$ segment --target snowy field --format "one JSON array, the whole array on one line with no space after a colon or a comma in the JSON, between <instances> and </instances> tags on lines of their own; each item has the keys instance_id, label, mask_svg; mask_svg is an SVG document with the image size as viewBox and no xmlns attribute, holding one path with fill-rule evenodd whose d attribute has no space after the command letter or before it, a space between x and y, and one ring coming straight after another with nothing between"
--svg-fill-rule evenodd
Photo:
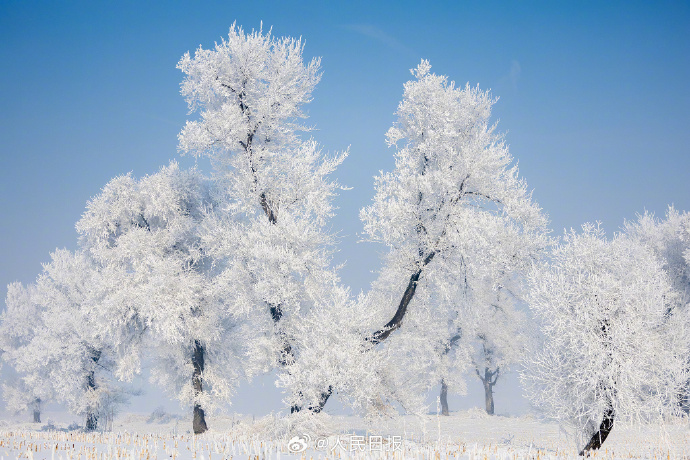
<instances>
[{"instance_id":1,"label":"snowy field","mask_svg":"<svg viewBox=\"0 0 690 460\"><path fill-rule=\"evenodd\" d=\"M322 415L318 417L320 426L303 426L304 420L229 416L208 418L212 430L200 436L190 435L190 421L166 414L151 415L123 414L114 420L112 432L90 433L67 429L72 420L42 424L35 424L0 421L0 458L63 459L198 459L319 459L417 458L444 459L525 459L574 458L578 455L572 438L556 424L539 421L529 416L517 417L488 416L478 409L452 414L449 418L430 415L423 417L408 416L389 420L365 420L355 417ZM615 459L632 458L666 459L690 458L690 426L687 420L674 420L662 426L633 427L617 425L597 458ZM306 430L318 435L304 436Z\"/></svg>"}]
</instances>

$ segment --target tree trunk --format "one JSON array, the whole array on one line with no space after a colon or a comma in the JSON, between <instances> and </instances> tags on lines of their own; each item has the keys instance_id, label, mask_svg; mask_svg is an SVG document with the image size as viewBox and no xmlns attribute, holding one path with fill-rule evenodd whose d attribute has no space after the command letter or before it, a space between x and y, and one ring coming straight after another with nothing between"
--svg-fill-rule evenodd
<instances>
[{"instance_id":1,"label":"tree trunk","mask_svg":"<svg viewBox=\"0 0 690 460\"><path fill-rule=\"evenodd\" d=\"M41 413L40 406L41 401L40 398L36 398L32 406L33 406L33 422L36 423L41 423L41 419L40 417Z\"/></svg>"},{"instance_id":2,"label":"tree trunk","mask_svg":"<svg viewBox=\"0 0 690 460\"><path fill-rule=\"evenodd\" d=\"M446 384L444 379L442 379L441 382L441 388L440 397L441 411L442 415L447 416L449 416L449 410L447 398L448 389L447 384Z\"/></svg>"},{"instance_id":3,"label":"tree trunk","mask_svg":"<svg viewBox=\"0 0 690 460\"><path fill-rule=\"evenodd\" d=\"M397 310L393 317L384 327L365 339L373 345L379 344L402 325L402 321L409 305L414 296L418 282L424 267L429 264L436 254L435 250L426 256L422 261L421 267L416 270L411 276L406 289L400 302ZM322 393L320 400L317 406L310 406L309 409L317 414L322 410L332 393L332 386L329 386L328 390ZM297 412L301 409L293 405L290 412Z\"/></svg>"},{"instance_id":4,"label":"tree trunk","mask_svg":"<svg viewBox=\"0 0 690 460\"><path fill-rule=\"evenodd\" d=\"M494 409L493 388L497 382L499 375L500 368L498 368L494 371L490 371L488 367L485 367L484 374L481 374L478 369L475 369L477 375L480 379L484 387L485 393L485 408L486 412L490 415L494 415Z\"/></svg>"},{"instance_id":5,"label":"tree trunk","mask_svg":"<svg viewBox=\"0 0 690 460\"><path fill-rule=\"evenodd\" d=\"M98 416L93 411L89 411L87 414L86 419L86 431L95 431L97 428Z\"/></svg>"},{"instance_id":6,"label":"tree trunk","mask_svg":"<svg viewBox=\"0 0 690 460\"><path fill-rule=\"evenodd\" d=\"M493 386L490 381L484 379L483 383L485 394L485 408L488 415L494 415L494 407L493 390Z\"/></svg>"},{"instance_id":7,"label":"tree trunk","mask_svg":"<svg viewBox=\"0 0 690 460\"><path fill-rule=\"evenodd\" d=\"M86 431L95 431L98 426L98 414L96 408L90 405L87 409L85 427ZM97 390L97 384L95 378L95 369L92 369L87 376L87 389L93 391ZM94 364L97 364L100 358L101 354L101 350L93 350L91 358Z\"/></svg>"},{"instance_id":8,"label":"tree trunk","mask_svg":"<svg viewBox=\"0 0 690 460\"><path fill-rule=\"evenodd\" d=\"M198 340L195 340L192 352L192 358L193 370L192 379L193 389L195 397L203 392L202 381L202 376L204 368L204 348ZM195 402L193 410L193 430L194 434L200 434L206 432L208 429L205 419L205 415L203 410L199 404Z\"/></svg>"},{"instance_id":9,"label":"tree trunk","mask_svg":"<svg viewBox=\"0 0 690 460\"><path fill-rule=\"evenodd\" d=\"M323 409L328 400L332 394L333 388L330 384L328 388L325 392L322 392L319 401L316 405L311 405L306 408L313 413L320 413ZM293 405L291 408L291 413L301 412L302 407L298 405Z\"/></svg>"},{"instance_id":10,"label":"tree trunk","mask_svg":"<svg viewBox=\"0 0 690 460\"><path fill-rule=\"evenodd\" d=\"M435 257L436 253L435 251L428 254L422 261L421 267L416 270L411 276L406 289L400 302L397 310L392 319L381 329L377 331L370 337L366 340L374 345L379 344L402 325L402 321L406 313L408 307L415 294L417 285L423 269Z\"/></svg>"},{"instance_id":11,"label":"tree trunk","mask_svg":"<svg viewBox=\"0 0 690 460\"><path fill-rule=\"evenodd\" d=\"M94 407L89 406L87 409L85 427L86 431L94 431L97 429L98 421L98 415ZM87 387L91 390L96 391L97 387L95 380L95 372L92 370L87 377Z\"/></svg>"},{"instance_id":12,"label":"tree trunk","mask_svg":"<svg viewBox=\"0 0 690 460\"><path fill-rule=\"evenodd\" d=\"M443 378L442 377L441 383L441 387L440 400L442 411L442 415L449 416L449 411L447 399L448 387ZM445 346L444 350L442 354L444 356L448 354L457 341L461 339L462 335L461 329L458 329L457 334L451 338L449 342Z\"/></svg>"},{"instance_id":13,"label":"tree trunk","mask_svg":"<svg viewBox=\"0 0 690 460\"><path fill-rule=\"evenodd\" d=\"M611 394L616 395L616 387L614 382L613 388L601 385L601 388L607 396L607 400L608 406L604 413L603 418L598 430L594 433L589 441L578 455L585 456L589 456L590 451L599 449L607 438L613 427L615 413ZM610 326L610 320L607 318L603 320L601 327L601 337L605 343L609 340L608 333ZM611 352L609 350L609 359L612 360ZM598 304L598 299L595 294L595 299Z\"/></svg>"},{"instance_id":14,"label":"tree trunk","mask_svg":"<svg viewBox=\"0 0 690 460\"><path fill-rule=\"evenodd\" d=\"M328 391L323 392L321 395L318 405L314 407L310 406L309 408L312 412L317 413L321 412L331 395L332 395L333 389L331 385L330 384L327 390Z\"/></svg>"},{"instance_id":15,"label":"tree trunk","mask_svg":"<svg viewBox=\"0 0 690 460\"><path fill-rule=\"evenodd\" d=\"M590 451L599 449L607 438L613 427L614 423L614 412L613 407L609 406L605 412L603 419L599 427L599 430L593 434L589 442L585 446L579 454L581 456L589 456Z\"/></svg>"}]
</instances>

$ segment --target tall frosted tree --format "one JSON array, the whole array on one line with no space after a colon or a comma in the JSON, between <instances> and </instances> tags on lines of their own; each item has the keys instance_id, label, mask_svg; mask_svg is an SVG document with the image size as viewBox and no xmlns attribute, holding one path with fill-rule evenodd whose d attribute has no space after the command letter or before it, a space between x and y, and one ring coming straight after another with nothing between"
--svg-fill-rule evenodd
<instances>
[{"instance_id":1,"label":"tall frosted tree","mask_svg":"<svg viewBox=\"0 0 690 460\"><path fill-rule=\"evenodd\" d=\"M652 252L633 239L618 234L609 242L598 225L585 224L581 233L571 232L566 234L562 243L556 247L550 259L535 266L530 278L531 288L529 298L530 305L540 323L544 338L539 350L527 360L523 379L530 399L552 417L573 427L578 435L582 455L600 448L618 420L650 421L678 411L678 392L687 378L686 358L688 346L688 317L672 313L678 298L673 291L671 281Z\"/></svg>"},{"instance_id":2,"label":"tall frosted tree","mask_svg":"<svg viewBox=\"0 0 690 460\"><path fill-rule=\"evenodd\" d=\"M263 366L254 366L254 372L264 371L275 365L288 366L298 359L295 340L302 317L318 304L338 304L329 293L339 283L336 272L329 268L333 240L324 227L332 213L332 200L338 185L328 177L345 158L345 153L328 158L313 139L303 139L300 134L311 130L302 123L306 115L303 108L320 78L318 58L304 64L302 55L304 45L300 39L275 37L261 30L247 33L233 24L227 38L210 50L199 48L193 56L186 53L177 65L185 74L180 90L198 119L187 122L179 136L179 147L182 153L210 157L215 179L228 197L222 213L216 213L218 229L208 233L207 245L216 257L229 260L223 276L233 294L235 302L250 306L256 314L252 316L258 343L250 352L257 363L263 361ZM230 219L238 224L228 233L222 219ZM293 411L301 407L293 404Z\"/></svg>"},{"instance_id":3,"label":"tall frosted tree","mask_svg":"<svg viewBox=\"0 0 690 460\"><path fill-rule=\"evenodd\" d=\"M388 145L395 147L396 169L376 178L376 194L372 205L360 211L366 233L372 241L383 243L389 248L384 267L367 300L367 307L375 312L376 322L384 326L369 333L367 340L372 346L386 341L386 356L396 357L391 365L403 368L390 374L428 375L427 389L439 382L442 376L439 359L460 331L463 338L455 343L457 360L456 365L460 372L470 367L472 341L479 333L477 319L481 310L491 305L485 298L500 291L509 277L518 278L549 243L547 221L522 180L502 137L489 122L494 99L486 92L470 87L458 88L444 76L433 75L426 60L412 71L415 78L406 84L395 122L387 134ZM402 382L396 392L414 397ZM404 355L417 356L410 362L396 358ZM486 314L481 321L493 321Z\"/></svg>"}]
</instances>

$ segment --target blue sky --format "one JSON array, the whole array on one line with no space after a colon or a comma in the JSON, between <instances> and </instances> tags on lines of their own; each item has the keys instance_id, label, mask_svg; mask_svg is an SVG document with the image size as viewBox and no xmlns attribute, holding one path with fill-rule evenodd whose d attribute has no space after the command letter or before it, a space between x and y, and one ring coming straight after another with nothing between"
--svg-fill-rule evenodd
<instances>
[{"instance_id":1,"label":"blue sky","mask_svg":"<svg viewBox=\"0 0 690 460\"><path fill-rule=\"evenodd\" d=\"M235 21L246 29L273 27L274 35L302 36L306 42L305 57L322 56L323 77L307 110L317 138L328 152L350 148L350 156L335 175L341 183L353 187L338 198L339 213L332 226L344 236L337 262L348 262L342 273L344 282L358 291L367 287L379 265L378 254L383 248L357 242L361 226L357 213L373 197L373 175L393 167L393 152L383 140L412 69L423 58L430 60L433 70L461 84L479 85L499 98L493 113L534 196L551 219L554 232L599 219L610 233L645 209L662 215L671 202L680 210L690 210L690 5L686 2L356 2L211 2L151 1L53 2L4 0L0 5L0 251L0 294L4 298L9 281L32 282L56 247L76 248L75 224L89 199L112 177L131 171L138 176L153 172L173 158L191 166L194 160L177 155L177 135L187 118L187 106L178 92L182 75L174 66L185 51L214 46Z\"/></svg>"}]
</instances>

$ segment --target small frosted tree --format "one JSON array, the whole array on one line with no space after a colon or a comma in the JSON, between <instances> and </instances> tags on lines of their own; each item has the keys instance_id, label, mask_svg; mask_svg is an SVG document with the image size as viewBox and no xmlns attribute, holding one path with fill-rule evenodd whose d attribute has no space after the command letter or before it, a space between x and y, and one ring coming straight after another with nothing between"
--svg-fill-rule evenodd
<instances>
[{"instance_id":1,"label":"small frosted tree","mask_svg":"<svg viewBox=\"0 0 690 460\"><path fill-rule=\"evenodd\" d=\"M495 408L493 394L493 388L497 383L501 374L509 371L511 366L520 361L529 342L528 327L524 313L517 308L518 299L514 292L521 292L521 283L517 282L509 277L504 277L498 285L492 290L488 279L483 295L478 298L474 308L476 337L474 344L473 362L475 373L482 383L485 394L485 411L492 416Z\"/></svg>"},{"instance_id":2,"label":"small frosted tree","mask_svg":"<svg viewBox=\"0 0 690 460\"><path fill-rule=\"evenodd\" d=\"M15 369L26 358L27 348L31 343L41 326L43 319L39 308L36 304L36 285L23 286L20 282L15 282L8 285L8 291L5 304L6 308L0 317L0 346L3 361ZM17 412L28 410L32 412L35 424L40 422L42 404L53 399L53 388L50 381L48 369L44 367L38 367L28 374L21 374L13 381L3 384L3 397L7 404L8 409Z\"/></svg>"},{"instance_id":3,"label":"small frosted tree","mask_svg":"<svg viewBox=\"0 0 690 460\"><path fill-rule=\"evenodd\" d=\"M549 261L536 265L530 277L531 287L529 303L540 323L544 338L539 350L528 359L522 377L530 399L552 417L573 427L578 435L583 455L600 448L613 428L615 420L653 420L677 410L679 389L688 376L684 358L687 352L687 318L670 313L677 300L669 278L652 252L634 240L617 234L610 242L598 226L585 224L582 233L571 231L554 251Z\"/></svg>"},{"instance_id":4,"label":"small frosted tree","mask_svg":"<svg viewBox=\"0 0 690 460\"><path fill-rule=\"evenodd\" d=\"M9 354L13 366L22 377L23 385L43 401L52 398L59 403L65 403L71 412L85 417L85 428L90 431L99 428L99 421L103 415L111 410L112 394L125 395L126 389L115 378L116 343L111 335L107 333L108 325L119 322L119 318L109 315L102 309L115 278L81 251L73 252L62 249L51 253L51 262L43 265L43 271L30 291L28 302L21 303L29 306L24 313L33 316L30 328L14 332L20 336L22 343ZM13 304L8 295L8 316L3 317L3 328L11 328L14 323L10 318Z\"/></svg>"},{"instance_id":5,"label":"small frosted tree","mask_svg":"<svg viewBox=\"0 0 690 460\"><path fill-rule=\"evenodd\" d=\"M445 357L453 354L459 347L457 347L458 342L462 337L462 331L458 329L457 333L450 338L443 348L442 354L445 365L441 373L441 386L439 398L439 402L441 407L441 414L448 417L450 413L448 402L448 396L449 388L452 392L466 394L466 383L461 376L466 370L465 365L459 369L449 366L448 359Z\"/></svg>"},{"instance_id":6,"label":"small frosted tree","mask_svg":"<svg viewBox=\"0 0 690 460\"><path fill-rule=\"evenodd\" d=\"M389 249L381 275L368 297L365 307L375 312L373 324L385 324L369 334L366 341L372 345L388 341L384 348L386 355L396 357L390 365L400 368L388 375L425 375L427 389L441 381L441 358L459 330L464 338L455 344L457 359L465 359L464 366L457 361L457 369L462 372L469 369L472 341L480 333L476 320L489 292L495 292L508 277L518 278L549 243L546 218L532 199L501 136L489 122L494 99L486 92L471 87L458 88L444 76L433 75L426 60L412 71L415 79L405 84L403 99L397 110L397 119L387 134L388 145L396 147L396 170L376 177L376 193L373 204L360 212L369 240L385 244ZM398 386L395 394L409 396L411 408L415 395ZM415 366L400 357L408 354Z\"/></svg>"},{"instance_id":7,"label":"small frosted tree","mask_svg":"<svg viewBox=\"0 0 690 460\"><path fill-rule=\"evenodd\" d=\"M528 327L524 313L516 306L520 300L515 294L522 291L522 277L517 274L510 276L504 276L494 280L489 279L475 283L472 305L463 321L465 329L475 335L462 341L462 329L449 336L447 346L443 349L444 354L454 353L459 345L467 348L472 364L469 372L475 374L483 384L485 399L485 409L488 415L493 415L495 410L493 391L501 375L509 371L511 366L519 362L523 355L529 341ZM449 415L447 396L449 389L448 382L457 382L449 387L452 392L456 386L463 394L466 390L464 382L458 387L458 383L467 369L451 367L444 369L441 384L440 402L443 415Z\"/></svg>"},{"instance_id":8,"label":"small frosted tree","mask_svg":"<svg viewBox=\"0 0 690 460\"><path fill-rule=\"evenodd\" d=\"M17 413L26 411L31 412L33 423L41 423L41 412L43 404L47 401L43 395L51 390L47 388L30 387L22 377L11 381L2 385L3 397L6 403L6 409Z\"/></svg>"},{"instance_id":9,"label":"small frosted tree","mask_svg":"<svg viewBox=\"0 0 690 460\"><path fill-rule=\"evenodd\" d=\"M362 339L368 331L368 314L358 302L352 300L348 290L335 283L329 291L327 297L316 299L309 310L300 316L300 320L294 323L290 340L295 349L295 358L280 368L278 375L278 386L288 389L285 401L289 406L307 409L311 413L319 413L331 394L339 394L340 401L360 413L371 413L385 389L381 387L381 374L384 364L375 353L365 353L366 344Z\"/></svg>"}]
</instances>

